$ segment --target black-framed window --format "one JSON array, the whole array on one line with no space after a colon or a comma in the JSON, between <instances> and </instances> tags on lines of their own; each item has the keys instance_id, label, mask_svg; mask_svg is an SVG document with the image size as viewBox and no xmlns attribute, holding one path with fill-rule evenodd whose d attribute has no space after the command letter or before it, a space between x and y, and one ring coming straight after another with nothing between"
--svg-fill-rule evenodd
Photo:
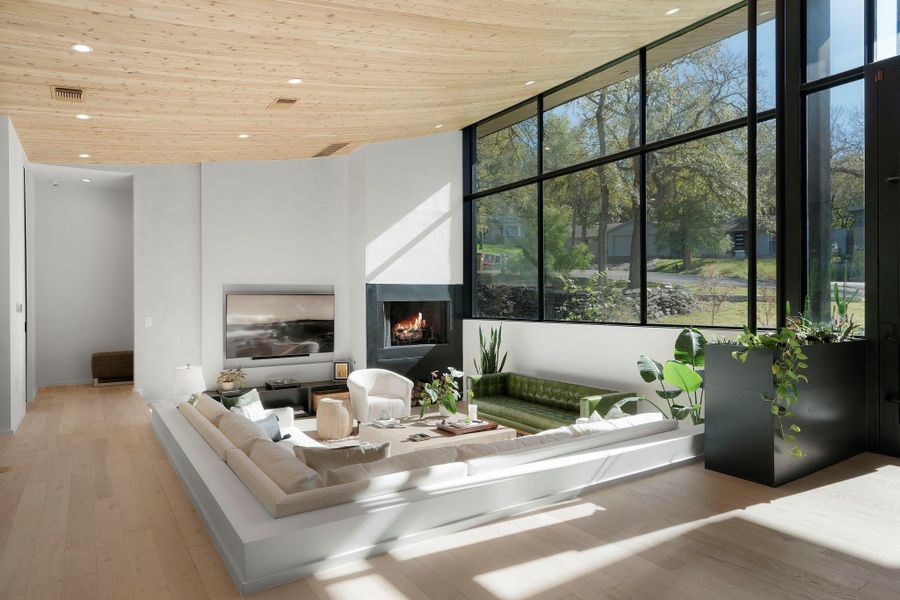
<instances>
[{"instance_id":1,"label":"black-framed window","mask_svg":"<svg viewBox=\"0 0 900 600\"><path fill-rule=\"evenodd\" d=\"M479 200L527 187L534 204L534 271L527 274L537 301L497 312L480 300L490 282L477 274L481 258L477 249L469 255L466 282L473 297L471 316L560 321L675 325L772 327L783 321L786 301L796 313L809 297L813 319L828 319L835 282L843 295L854 294L850 308L862 318L865 297L862 104L859 84L865 63L896 55L900 46L896 0L756 0L743 2L467 129L466 167L473 172L464 196L470 233L485 227L475 208ZM488 154L485 138L514 124L527 124L527 142L513 152ZM517 153L526 158L512 167L503 161ZM484 155L505 157L485 161Z\"/></svg>"}]
</instances>

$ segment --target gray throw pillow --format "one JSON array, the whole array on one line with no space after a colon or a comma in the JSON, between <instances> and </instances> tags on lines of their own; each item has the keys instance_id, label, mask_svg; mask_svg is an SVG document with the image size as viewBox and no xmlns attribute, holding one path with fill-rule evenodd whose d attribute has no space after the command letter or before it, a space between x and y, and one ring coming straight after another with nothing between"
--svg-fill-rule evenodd
<instances>
[{"instance_id":1,"label":"gray throw pillow","mask_svg":"<svg viewBox=\"0 0 900 600\"><path fill-rule=\"evenodd\" d=\"M357 446L336 449L328 448L294 446L294 451L296 456L308 466L319 473L327 482L327 474L331 470L350 465L368 463L390 457L390 441L378 444L361 444Z\"/></svg>"},{"instance_id":2,"label":"gray throw pillow","mask_svg":"<svg viewBox=\"0 0 900 600\"><path fill-rule=\"evenodd\" d=\"M264 433L272 442L279 442L282 438L278 420L276 415L270 415L262 420L253 421Z\"/></svg>"}]
</instances>

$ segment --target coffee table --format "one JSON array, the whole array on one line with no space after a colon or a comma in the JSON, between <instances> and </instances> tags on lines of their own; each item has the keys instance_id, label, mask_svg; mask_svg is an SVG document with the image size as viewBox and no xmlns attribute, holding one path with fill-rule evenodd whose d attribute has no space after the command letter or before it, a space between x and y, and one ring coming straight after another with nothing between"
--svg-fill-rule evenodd
<instances>
[{"instance_id":1,"label":"coffee table","mask_svg":"<svg viewBox=\"0 0 900 600\"><path fill-rule=\"evenodd\" d=\"M391 454L396 455L434 447L455 446L472 443L489 443L516 438L516 430L500 425L496 429L457 435L446 434L436 429L443 419L437 415L431 417L427 416L423 419L412 417L401 419L400 426L392 428L379 428L369 423L359 424L359 442L364 443L382 443L386 441L391 443ZM409 436L418 433L425 433L431 436L428 440L413 442L408 440Z\"/></svg>"}]
</instances>

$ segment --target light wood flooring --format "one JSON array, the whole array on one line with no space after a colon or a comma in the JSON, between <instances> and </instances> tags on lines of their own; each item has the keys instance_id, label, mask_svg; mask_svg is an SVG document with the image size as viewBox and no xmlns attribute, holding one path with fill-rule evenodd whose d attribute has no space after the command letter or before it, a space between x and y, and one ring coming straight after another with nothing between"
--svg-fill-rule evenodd
<instances>
[{"instance_id":1,"label":"light wood flooring","mask_svg":"<svg viewBox=\"0 0 900 600\"><path fill-rule=\"evenodd\" d=\"M695 464L601 489L577 499L361 561L251 596L260 599L499 599L503 600L625 598L644 599L755 598L900 599L900 460L867 453L800 482L773 490L712 473ZM0 437L0 598L217 599L238 597L223 564L153 434L142 399L123 388L68 387L43 390L32 404L17 435Z\"/></svg>"}]
</instances>

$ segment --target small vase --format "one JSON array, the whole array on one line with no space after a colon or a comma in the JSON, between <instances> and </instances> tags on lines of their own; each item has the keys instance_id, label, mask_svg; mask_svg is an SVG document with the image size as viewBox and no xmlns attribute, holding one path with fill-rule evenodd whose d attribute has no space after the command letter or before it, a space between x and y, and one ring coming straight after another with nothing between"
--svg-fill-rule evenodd
<instances>
[{"instance_id":1,"label":"small vase","mask_svg":"<svg viewBox=\"0 0 900 600\"><path fill-rule=\"evenodd\" d=\"M231 391L235 388L235 383L233 382L223 382L219 385L221 385L221 390L224 391Z\"/></svg>"},{"instance_id":2,"label":"small vase","mask_svg":"<svg viewBox=\"0 0 900 600\"><path fill-rule=\"evenodd\" d=\"M452 416L454 414L450 412L450 411L446 409L444 405L440 405L440 416L444 418L448 418Z\"/></svg>"}]
</instances>

